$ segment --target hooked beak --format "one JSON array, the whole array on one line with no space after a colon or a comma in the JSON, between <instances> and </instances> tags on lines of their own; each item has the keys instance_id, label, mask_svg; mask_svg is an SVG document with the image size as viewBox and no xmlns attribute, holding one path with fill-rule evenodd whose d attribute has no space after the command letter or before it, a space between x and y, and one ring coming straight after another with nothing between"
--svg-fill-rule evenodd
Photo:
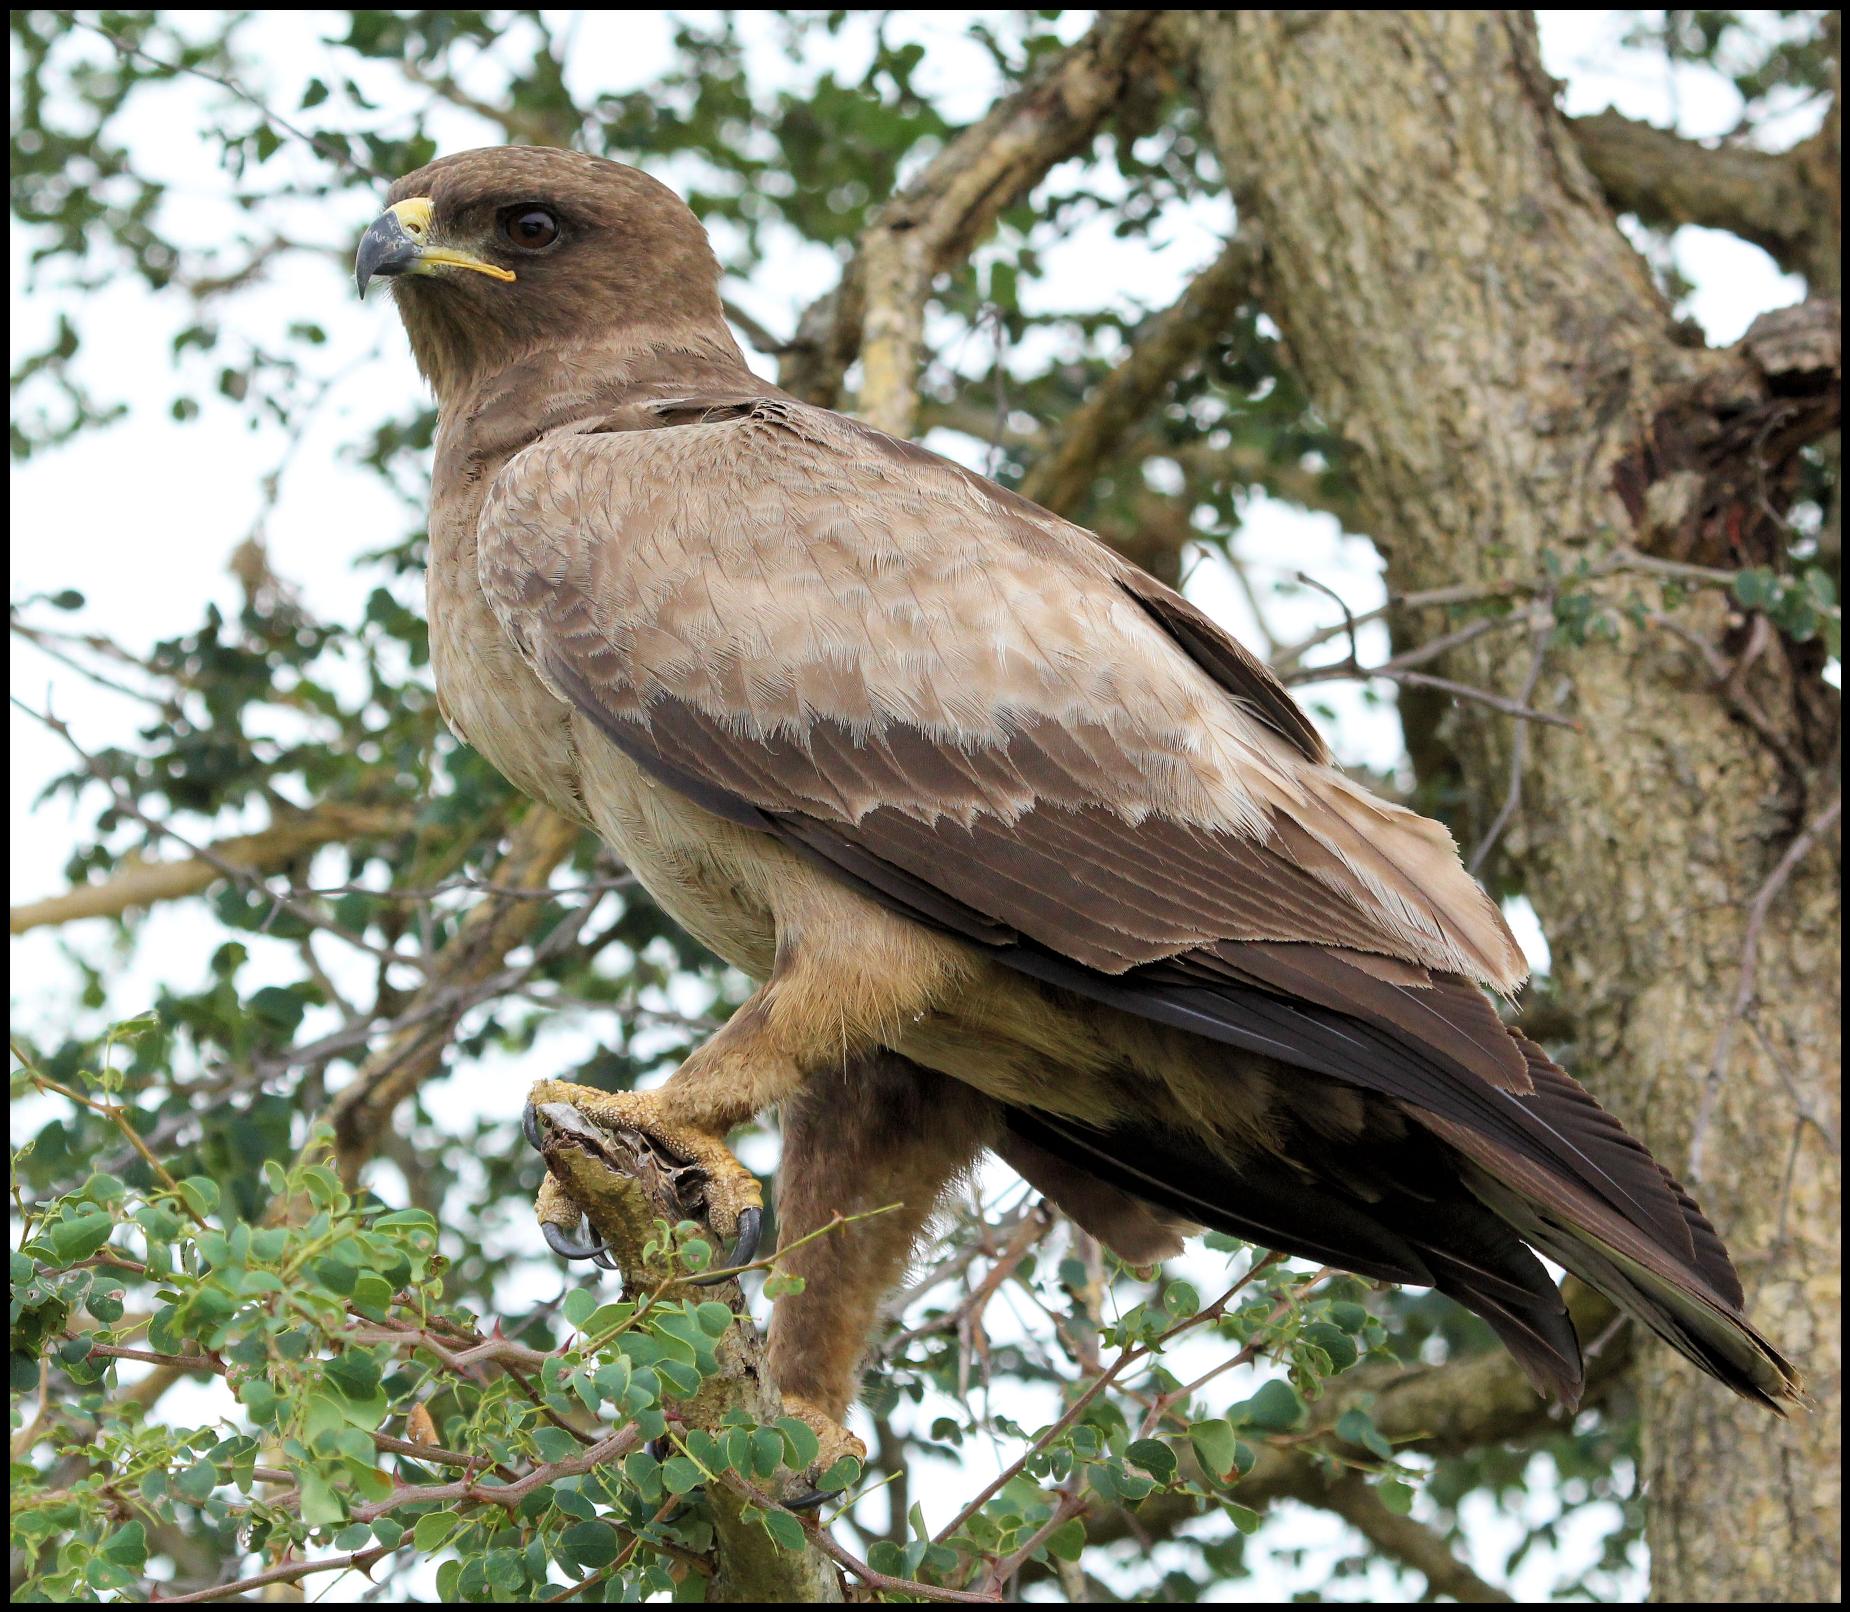
<instances>
[{"instance_id":1,"label":"hooked beak","mask_svg":"<svg viewBox=\"0 0 1850 1612\"><path fill-rule=\"evenodd\" d=\"M506 283L516 280L515 272L461 251L431 244L432 199L415 197L396 203L369 226L359 243L355 265L355 279L362 297L373 278L428 274L445 267L476 271Z\"/></svg>"}]
</instances>

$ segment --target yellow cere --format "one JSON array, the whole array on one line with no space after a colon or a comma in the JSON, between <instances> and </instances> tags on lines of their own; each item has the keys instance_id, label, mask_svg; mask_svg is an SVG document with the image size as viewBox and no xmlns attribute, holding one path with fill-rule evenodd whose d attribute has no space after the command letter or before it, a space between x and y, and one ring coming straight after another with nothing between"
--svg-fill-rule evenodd
<instances>
[{"instance_id":1,"label":"yellow cere","mask_svg":"<svg viewBox=\"0 0 1850 1612\"><path fill-rule=\"evenodd\" d=\"M422 246L416 272L422 273L436 267L454 267L475 271L504 282L514 282L517 277L513 271L451 248ZM412 197L395 204L389 209L409 235L422 245L429 231L434 204L429 197Z\"/></svg>"}]
</instances>

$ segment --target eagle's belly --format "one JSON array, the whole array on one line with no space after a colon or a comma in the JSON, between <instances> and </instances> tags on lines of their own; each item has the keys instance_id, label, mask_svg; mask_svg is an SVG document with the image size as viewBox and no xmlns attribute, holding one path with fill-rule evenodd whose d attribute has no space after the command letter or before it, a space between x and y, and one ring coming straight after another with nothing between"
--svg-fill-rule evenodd
<instances>
[{"instance_id":1,"label":"eagle's belly","mask_svg":"<svg viewBox=\"0 0 1850 1612\"><path fill-rule=\"evenodd\" d=\"M588 825L590 821L578 791L578 763L570 725L572 713L539 680L515 652L476 589L456 586L453 579L433 566L429 581L429 624L432 667L439 707L451 729L524 793L571 820Z\"/></svg>"},{"instance_id":2,"label":"eagle's belly","mask_svg":"<svg viewBox=\"0 0 1850 1612\"><path fill-rule=\"evenodd\" d=\"M714 816L648 775L583 717L573 714L583 799L594 827L672 920L715 954L756 979L769 978L775 955L774 880L789 855L768 838Z\"/></svg>"},{"instance_id":3,"label":"eagle's belly","mask_svg":"<svg viewBox=\"0 0 1850 1612\"><path fill-rule=\"evenodd\" d=\"M453 730L522 792L599 834L673 920L721 958L759 979L769 976L774 954L774 928L764 896L759 842L775 852L766 839L718 819L650 779L576 711L546 687L519 656L479 593L432 568L429 611L432 666L441 711Z\"/></svg>"}]
</instances>

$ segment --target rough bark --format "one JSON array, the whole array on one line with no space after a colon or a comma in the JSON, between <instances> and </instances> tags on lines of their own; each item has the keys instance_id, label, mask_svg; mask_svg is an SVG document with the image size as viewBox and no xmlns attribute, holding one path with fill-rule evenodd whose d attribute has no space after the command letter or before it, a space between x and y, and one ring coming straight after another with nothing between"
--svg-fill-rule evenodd
<instances>
[{"instance_id":1,"label":"rough bark","mask_svg":"<svg viewBox=\"0 0 1850 1612\"><path fill-rule=\"evenodd\" d=\"M1789 152L1771 153L1743 145L1706 146L1611 110L1573 121L1572 130L1582 157L1616 210L1634 213L1645 223L1669 227L1689 223L1728 231L1761 246L1787 271L1806 274L1818 286L1816 266L1834 253L1841 220L1836 184L1826 182L1822 159L1833 138L1828 128Z\"/></svg>"},{"instance_id":2,"label":"rough bark","mask_svg":"<svg viewBox=\"0 0 1850 1612\"><path fill-rule=\"evenodd\" d=\"M1501 847L1504 871L1532 897L1551 940L1560 997L1579 1028L1579 1074L1689 1182L1731 1243L1757 1320L1807 1373L1817 1409L1782 1425L1734 1400L1657 1346L1639 1350L1655 1595L1665 1600L1835 1600L1838 1582L1839 1394L1838 899L1835 830L1815 833L1768 902L1755 899L1830 798L1834 717L1803 654L1738 620L1718 589L1685 594L1636 576L1593 601L1609 608L1612 635L1549 649L1535 685L1535 704L1574 717L1581 731L1531 726L1521 800ZM1744 466L1775 494L1785 474L1758 437L1685 459L1680 429L1708 409L1712 444L1727 432L1721 409L1773 409L1772 387L1748 351L1713 353L1687 345L1614 221L1554 103L1525 14L1458 12L1186 13L1212 127L1233 185L1268 246L1266 302L1323 413L1354 442L1362 495L1401 592L1596 560L1616 539L1650 551L1697 530L1725 565L1764 563L1779 534L1776 512L1743 504ZM1451 719L1463 777L1483 819L1509 791L1512 733L1507 718L1462 706ZM1447 662L1457 678L1515 697L1530 676L1530 654L1490 634ZM1710 652L1734 673L1719 687L1706 674ZM1728 1030L1745 980L1747 1022Z\"/></svg>"}]
</instances>

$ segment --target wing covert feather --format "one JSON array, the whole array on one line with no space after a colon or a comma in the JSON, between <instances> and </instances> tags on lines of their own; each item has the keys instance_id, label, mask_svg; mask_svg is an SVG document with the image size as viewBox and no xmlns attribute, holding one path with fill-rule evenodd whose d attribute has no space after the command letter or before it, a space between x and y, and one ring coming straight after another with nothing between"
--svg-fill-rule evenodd
<instances>
[{"instance_id":1,"label":"wing covert feather","mask_svg":"<svg viewBox=\"0 0 1850 1612\"><path fill-rule=\"evenodd\" d=\"M1438 825L1365 794L1324 763L1320 740L1269 673L1200 613L1078 530L933 455L800 404L676 398L655 408L666 429L578 429L552 435L516 457L494 483L481 521L481 583L509 635L538 673L632 752L710 806L716 789L769 818L807 817L1005 926L1084 966L1115 972L1226 939L1338 945L1514 988L1524 970L1515 942Z\"/></svg>"}]
</instances>

